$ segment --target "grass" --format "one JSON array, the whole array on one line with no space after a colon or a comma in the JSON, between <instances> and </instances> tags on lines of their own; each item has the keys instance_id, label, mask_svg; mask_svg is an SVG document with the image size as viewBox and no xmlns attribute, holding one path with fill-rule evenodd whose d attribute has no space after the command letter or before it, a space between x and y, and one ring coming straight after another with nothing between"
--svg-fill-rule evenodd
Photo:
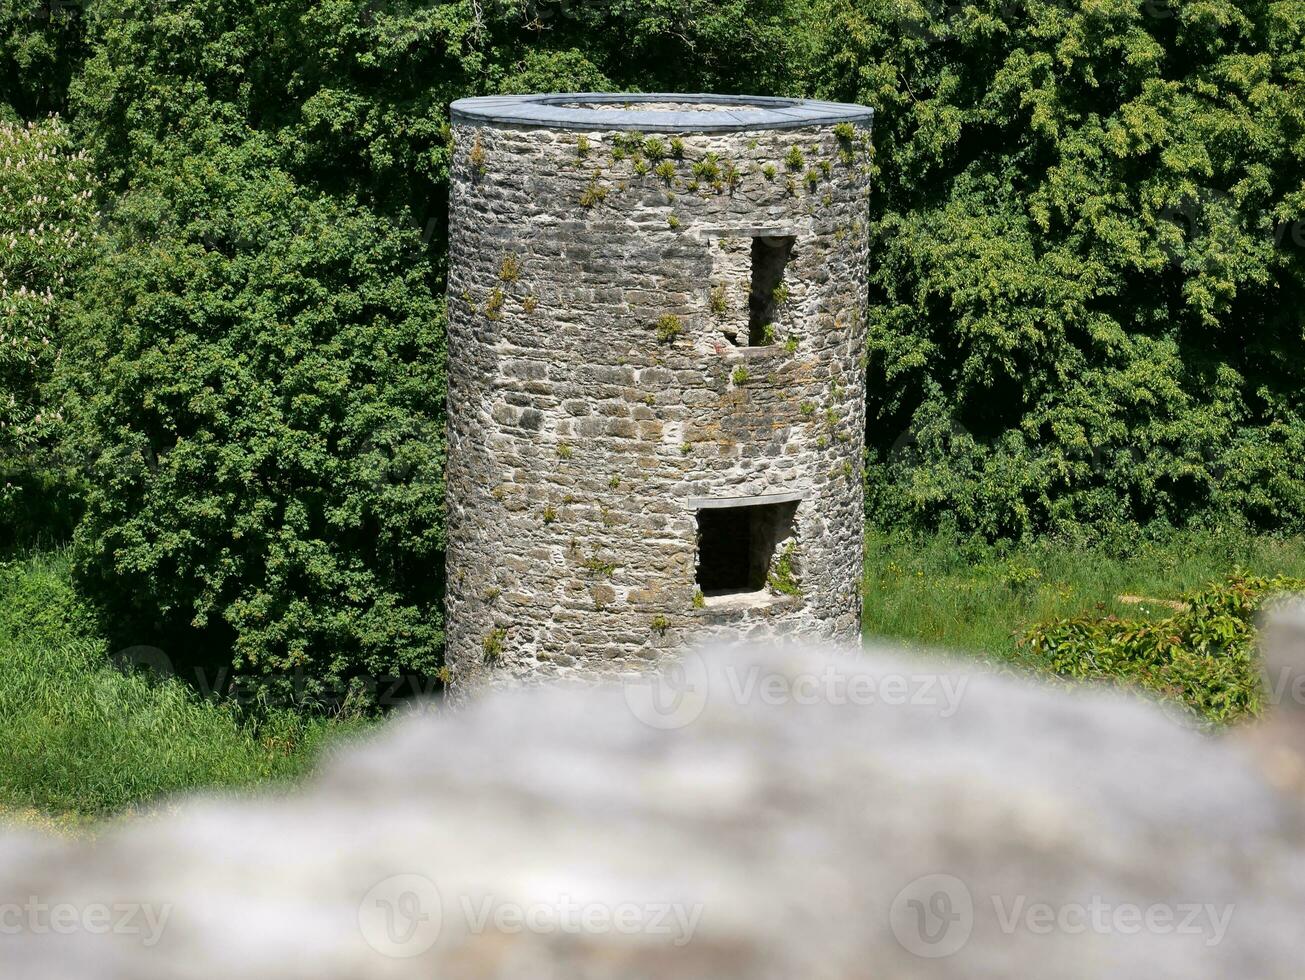
<instances>
[{"instance_id":1,"label":"grass","mask_svg":"<svg viewBox=\"0 0 1305 980\"><path fill-rule=\"evenodd\" d=\"M126 673L114 666L89 614L72 588L67 554L55 550L0 563L0 815L0 824L88 836L105 817L159 807L171 795L199 789L240 788L299 780L338 741L368 725L362 720L302 716L272 709L255 716L203 698L179 682ZM866 635L921 649L951 649L997 663L1019 663L1016 636L1038 623L1063 618L1115 615L1132 619L1173 617L1168 601L1241 571L1254 575L1305 578L1305 540L1187 533L1165 540L1089 548L1051 539L1018 546L966 546L944 536L922 537L871 532L867 536L864 609ZM487 657L502 647L502 629L486 638ZM1120 596L1141 597L1141 603L1121 602Z\"/></svg>"},{"instance_id":2,"label":"grass","mask_svg":"<svg viewBox=\"0 0 1305 980\"><path fill-rule=\"evenodd\" d=\"M910 647L968 652L995 663L1018 661L1015 637L1037 623L1060 618L1096 615L1140 619L1173 616L1173 608L1154 601L1120 602L1120 596L1169 601L1240 571L1255 575L1305 577L1305 539L1280 539L1230 534L1182 533L1163 541L1128 541L1116 546L1087 547L1054 538L1011 547L963 547L945 537L920 537L868 532L864 600L864 632L868 639L881 638Z\"/></svg>"},{"instance_id":3,"label":"grass","mask_svg":"<svg viewBox=\"0 0 1305 980\"><path fill-rule=\"evenodd\" d=\"M150 807L170 795L198 788L239 788L303 777L330 741L362 726L362 722L300 716L287 711L270 711L256 719L241 715L236 708L206 700L180 682L124 673L112 665L106 644L96 636L93 619L72 591L66 554L48 553L0 563L0 775L0 821L22 825L75 830L105 816Z\"/></svg>"}]
</instances>

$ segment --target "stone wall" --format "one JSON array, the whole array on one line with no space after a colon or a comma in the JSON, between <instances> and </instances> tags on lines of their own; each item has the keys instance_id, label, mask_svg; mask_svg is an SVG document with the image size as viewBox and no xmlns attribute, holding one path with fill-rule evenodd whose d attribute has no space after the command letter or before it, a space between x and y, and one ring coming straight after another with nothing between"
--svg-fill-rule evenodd
<instances>
[{"instance_id":1,"label":"stone wall","mask_svg":"<svg viewBox=\"0 0 1305 980\"><path fill-rule=\"evenodd\" d=\"M1279 718L1295 734L1253 748L1191 730L1147 703L1099 691L1052 688L875 650L855 659L787 648L784 652L719 650L686 659L676 699L659 696L653 679L611 688L499 690L463 708L398 720L377 737L333 755L308 787L262 798L186 801L71 842L0 832L0 968L21 980L278 980L602 978L677 980L1132 978L1293 980L1301 975L1305 793L1300 782L1302 713L1299 702ZM1298 692L1305 619L1298 614L1268 635L1287 645L1268 662L1290 668L1285 689Z\"/></svg>"},{"instance_id":2,"label":"stone wall","mask_svg":"<svg viewBox=\"0 0 1305 980\"><path fill-rule=\"evenodd\" d=\"M853 639L859 630L863 500L862 476L869 130L851 125L724 133L641 134L458 123L455 127L449 289L448 664L455 688L486 678L625 672L715 631ZM775 556L785 588L732 597L700 596L696 583L698 500L778 495L798 497L793 534ZM766 233L795 239L766 345L748 346L752 238Z\"/></svg>"}]
</instances>

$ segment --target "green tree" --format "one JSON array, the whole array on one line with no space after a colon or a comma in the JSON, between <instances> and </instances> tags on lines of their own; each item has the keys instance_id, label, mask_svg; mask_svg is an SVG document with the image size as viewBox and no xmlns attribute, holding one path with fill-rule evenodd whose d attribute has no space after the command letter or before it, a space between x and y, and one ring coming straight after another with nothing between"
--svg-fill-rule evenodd
<instances>
[{"instance_id":1,"label":"green tree","mask_svg":"<svg viewBox=\"0 0 1305 980\"><path fill-rule=\"evenodd\" d=\"M1248 523L1265 529L1305 527L1305 363L1301 359L1305 257L1305 119L1301 95L1305 7L1291 2L1162 3L1151 0L984 0L935 4L926 0L822 0L825 31L813 84L828 95L876 105L878 186L873 204L869 370L871 461L868 474L872 518L882 523L951 524L992 537L1131 524Z\"/></svg>"},{"instance_id":2,"label":"green tree","mask_svg":"<svg viewBox=\"0 0 1305 980\"><path fill-rule=\"evenodd\" d=\"M79 572L121 636L139 644L181 626L232 644L236 671L258 679L259 689L311 700L342 692L356 679L436 672L441 641L443 409L443 312L416 234L343 199L304 189L279 167L272 142L254 135L241 143L174 160L121 198L108 231L110 245L85 292L76 326L77 352L61 375L75 420L74 453L90 463L84 517L78 530Z\"/></svg>"},{"instance_id":3,"label":"green tree","mask_svg":"<svg viewBox=\"0 0 1305 980\"><path fill-rule=\"evenodd\" d=\"M94 235L95 177L86 154L73 148L66 125L56 116L27 124L0 122L0 545L67 527L65 483L54 453L62 412L45 390L65 347L65 312L89 258Z\"/></svg>"},{"instance_id":4,"label":"green tree","mask_svg":"<svg viewBox=\"0 0 1305 980\"><path fill-rule=\"evenodd\" d=\"M64 110L69 83L77 70L86 50L81 0L0 0L0 119L33 119Z\"/></svg>"}]
</instances>

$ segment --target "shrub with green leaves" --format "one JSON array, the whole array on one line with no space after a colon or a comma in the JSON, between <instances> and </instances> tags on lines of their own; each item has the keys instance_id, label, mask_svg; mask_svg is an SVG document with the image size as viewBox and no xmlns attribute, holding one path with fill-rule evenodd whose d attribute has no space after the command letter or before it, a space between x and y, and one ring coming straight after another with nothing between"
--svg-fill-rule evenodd
<instances>
[{"instance_id":1,"label":"shrub with green leaves","mask_svg":"<svg viewBox=\"0 0 1305 980\"><path fill-rule=\"evenodd\" d=\"M153 631L184 626L231 642L236 670L259 679L264 690L293 690L306 699L341 691L358 676L433 675L440 663L441 628L444 356L443 311L417 234L340 198L304 189L278 167L273 146L254 136L238 146L211 146L205 156L177 159L121 199L109 230L112 246L82 296L77 355L61 373L81 455L91 473L78 540L81 578L132 643L152 643Z\"/></svg>"},{"instance_id":2,"label":"shrub with green leaves","mask_svg":"<svg viewBox=\"0 0 1305 980\"><path fill-rule=\"evenodd\" d=\"M1287 593L1305 593L1305 580L1278 577L1270 579L1238 575L1186 598L1183 609L1167 618L1127 620L1114 617L1058 620L1031 628L1020 642L1028 665L1076 680L1094 680L1136 686L1182 704L1208 723L1237 722L1261 713L1264 699L1264 685L1256 649L1255 616L1271 598Z\"/></svg>"}]
</instances>

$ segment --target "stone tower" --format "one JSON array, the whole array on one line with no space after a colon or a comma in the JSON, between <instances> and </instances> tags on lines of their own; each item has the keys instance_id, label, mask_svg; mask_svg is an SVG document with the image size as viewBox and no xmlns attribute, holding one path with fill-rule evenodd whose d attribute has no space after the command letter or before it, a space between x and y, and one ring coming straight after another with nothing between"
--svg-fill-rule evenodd
<instances>
[{"instance_id":1,"label":"stone tower","mask_svg":"<svg viewBox=\"0 0 1305 980\"><path fill-rule=\"evenodd\" d=\"M737 96L574 94L466 99L453 104L449 292L447 665L454 688L539 675L626 673L711 633L852 640L859 633L863 535L864 362L871 109L853 105Z\"/></svg>"}]
</instances>

